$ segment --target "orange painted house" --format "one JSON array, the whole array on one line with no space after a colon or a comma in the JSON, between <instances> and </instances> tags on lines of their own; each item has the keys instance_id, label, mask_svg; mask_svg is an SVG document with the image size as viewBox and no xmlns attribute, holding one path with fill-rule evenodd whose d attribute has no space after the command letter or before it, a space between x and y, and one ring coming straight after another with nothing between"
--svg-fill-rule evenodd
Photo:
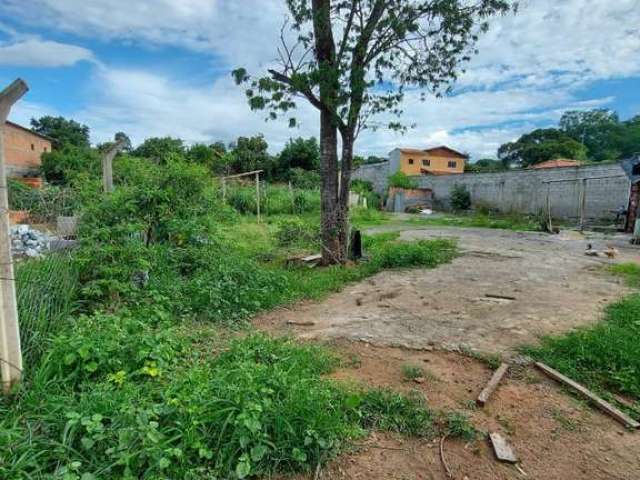
<instances>
[{"instance_id":1,"label":"orange painted house","mask_svg":"<svg viewBox=\"0 0 640 480\"><path fill-rule=\"evenodd\" d=\"M7 121L4 126L4 150L8 176L14 177L32 177L40 175L41 155L46 152L50 152L52 147L52 139L32 131L26 127Z\"/></svg>"},{"instance_id":2,"label":"orange painted house","mask_svg":"<svg viewBox=\"0 0 640 480\"><path fill-rule=\"evenodd\" d=\"M393 173L400 171L410 176L429 175L440 175L459 174L463 173L468 156L455 150L445 146L439 146L434 148L424 149L402 148L396 148L389 153L390 167L390 172Z\"/></svg>"}]
</instances>

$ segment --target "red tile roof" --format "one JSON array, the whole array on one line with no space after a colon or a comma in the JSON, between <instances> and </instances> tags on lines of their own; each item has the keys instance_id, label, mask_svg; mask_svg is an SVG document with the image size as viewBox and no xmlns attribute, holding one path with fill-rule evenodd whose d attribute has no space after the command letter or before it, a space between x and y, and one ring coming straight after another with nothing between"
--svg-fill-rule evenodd
<instances>
[{"instance_id":1,"label":"red tile roof","mask_svg":"<svg viewBox=\"0 0 640 480\"><path fill-rule=\"evenodd\" d=\"M573 167L580 166L582 162L576 160L566 159L553 159L555 160L550 160L543 162L535 164L529 167L531 169L541 169L554 168Z\"/></svg>"}]
</instances>

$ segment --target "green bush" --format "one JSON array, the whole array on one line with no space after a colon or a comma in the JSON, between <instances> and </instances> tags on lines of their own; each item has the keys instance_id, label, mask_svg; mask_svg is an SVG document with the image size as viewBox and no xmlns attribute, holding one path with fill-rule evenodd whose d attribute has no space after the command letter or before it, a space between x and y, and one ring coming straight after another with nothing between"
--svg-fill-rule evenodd
<instances>
[{"instance_id":1,"label":"green bush","mask_svg":"<svg viewBox=\"0 0 640 480\"><path fill-rule=\"evenodd\" d=\"M402 171L399 171L388 177L388 182L390 187L400 188L405 189L413 189L417 187L415 180L408 176Z\"/></svg>"},{"instance_id":2,"label":"green bush","mask_svg":"<svg viewBox=\"0 0 640 480\"><path fill-rule=\"evenodd\" d=\"M78 147L71 145L66 145L61 148L48 152L42 153L42 171L47 182L58 185L69 185L78 174L86 173L95 177L99 177L101 170L101 163L100 154L94 149L83 147Z\"/></svg>"},{"instance_id":3,"label":"green bush","mask_svg":"<svg viewBox=\"0 0 640 480\"><path fill-rule=\"evenodd\" d=\"M319 172L315 170L305 170L297 167L289 170L288 175L288 179L294 187L307 190L318 190L321 184L321 180Z\"/></svg>"},{"instance_id":4,"label":"green bush","mask_svg":"<svg viewBox=\"0 0 640 480\"><path fill-rule=\"evenodd\" d=\"M282 220L278 224L278 228L276 232L276 238L279 245L285 247L295 246L310 247L318 246L320 236L319 227L314 220L313 224L296 218Z\"/></svg>"},{"instance_id":5,"label":"green bush","mask_svg":"<svg viewBox=\"0 0 640 480\"><path fill-rule=\"evenodd\" d=\"M455 184L451 187L450 194L450 199L451 207L455 210L468 210L471 206L471 197L465 185L459 184Z\"/></svg>"}]
</instances>

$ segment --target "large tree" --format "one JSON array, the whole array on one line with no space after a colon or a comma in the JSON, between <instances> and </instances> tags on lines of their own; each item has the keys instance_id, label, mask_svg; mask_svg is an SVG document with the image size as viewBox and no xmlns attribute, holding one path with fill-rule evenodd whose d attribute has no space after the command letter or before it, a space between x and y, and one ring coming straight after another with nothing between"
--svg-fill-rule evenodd
<instances>
[{"instance_id":1,"label":"large tree","mask_svg":"<svg viewBox=\"0 0 640 480\"><path fill-rule=\"evenodd\" d=\"M527 167L537 163L559 158L582 160L586 159L587 149L583 144L575 140L562 131L554 128L547 129L537 129L527 134L522 135L517 141L504 144L498 149L498 157L506 167L516 166Z\"/></svg>"},{"instance_id":2,"label":"large tree","mask_svg":"<svg viewBox=\"0 0 640 480\"><path fill-rule=\"evenodd\" d=\"M308 102L320 112L321 179L321 223L323 263L343 262L347 259L348 216L348 201L354 144L360 131L376 125L370 122L377 113L388 112L398 115L402 113L401 104L407 87L421 88L422 95L429 91L439 94L447 90L460 72L462 63L469 59L474 50L478 35L487 29L489 17L509 10L509 0L285 0L291 17L282 29L278 63L264 77L252 78L243 67L233 71L236 82L248 84L247 93L251 109L269 109L269 117L274 119L295 107L298 98ZM341 161L338 158L338 133L342 141ZM389 127L402 128L395 119L387 122ZM296 124L295 117L289 117L290 126Z\"/></svg>"},{"instance_id":3,"label":"large tree","mask_svg":"<svg viewBox=\"0 0 640 480\"><path fill-rule=\"evenodd\" d=\"M567 111L561 117L559 125L562 131L575 140L585 145L588 150L588 156L595 161L615 159L621 155L620 143L624 135L624 125L620 123L617 113L611 110L603 109L595 109L583 111Z\"/></svg>"},{"instance_id":4,"label":"large tree","mask_svg":"<svg viewBox=\"0 0 640 480\"><path fill-rule=\"evenodd\" d=\"M50 137L55 140L55 146L60 148L70 146L74 147L87 148L90 146L90 130L88 126L79 123L73 120L66 119L63 117L44 116L38 119L32 118L30 123L33 131Z\"/></svg>"}]
</instances>

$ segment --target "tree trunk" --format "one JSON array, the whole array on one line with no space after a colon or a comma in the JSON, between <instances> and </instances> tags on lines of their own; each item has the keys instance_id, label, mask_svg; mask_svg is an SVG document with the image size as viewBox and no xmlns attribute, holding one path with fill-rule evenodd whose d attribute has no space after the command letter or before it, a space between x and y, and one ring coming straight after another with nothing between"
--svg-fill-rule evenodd
<instances>
[{"instance_id":1,"label":"tree trunk","mask_svg":"<svg viewBox=\"0 0 640 480\"><path fill-rule=\"evenodd\" d=\"M333 115L329 112L321 111L320 141L321 157L321 221L322 263L326 265L345 262L346 256L346 248L343 242L344 234L344 213L341 205L338 187L337 128L334 123Z\"/></svg>"}]
</instances>

